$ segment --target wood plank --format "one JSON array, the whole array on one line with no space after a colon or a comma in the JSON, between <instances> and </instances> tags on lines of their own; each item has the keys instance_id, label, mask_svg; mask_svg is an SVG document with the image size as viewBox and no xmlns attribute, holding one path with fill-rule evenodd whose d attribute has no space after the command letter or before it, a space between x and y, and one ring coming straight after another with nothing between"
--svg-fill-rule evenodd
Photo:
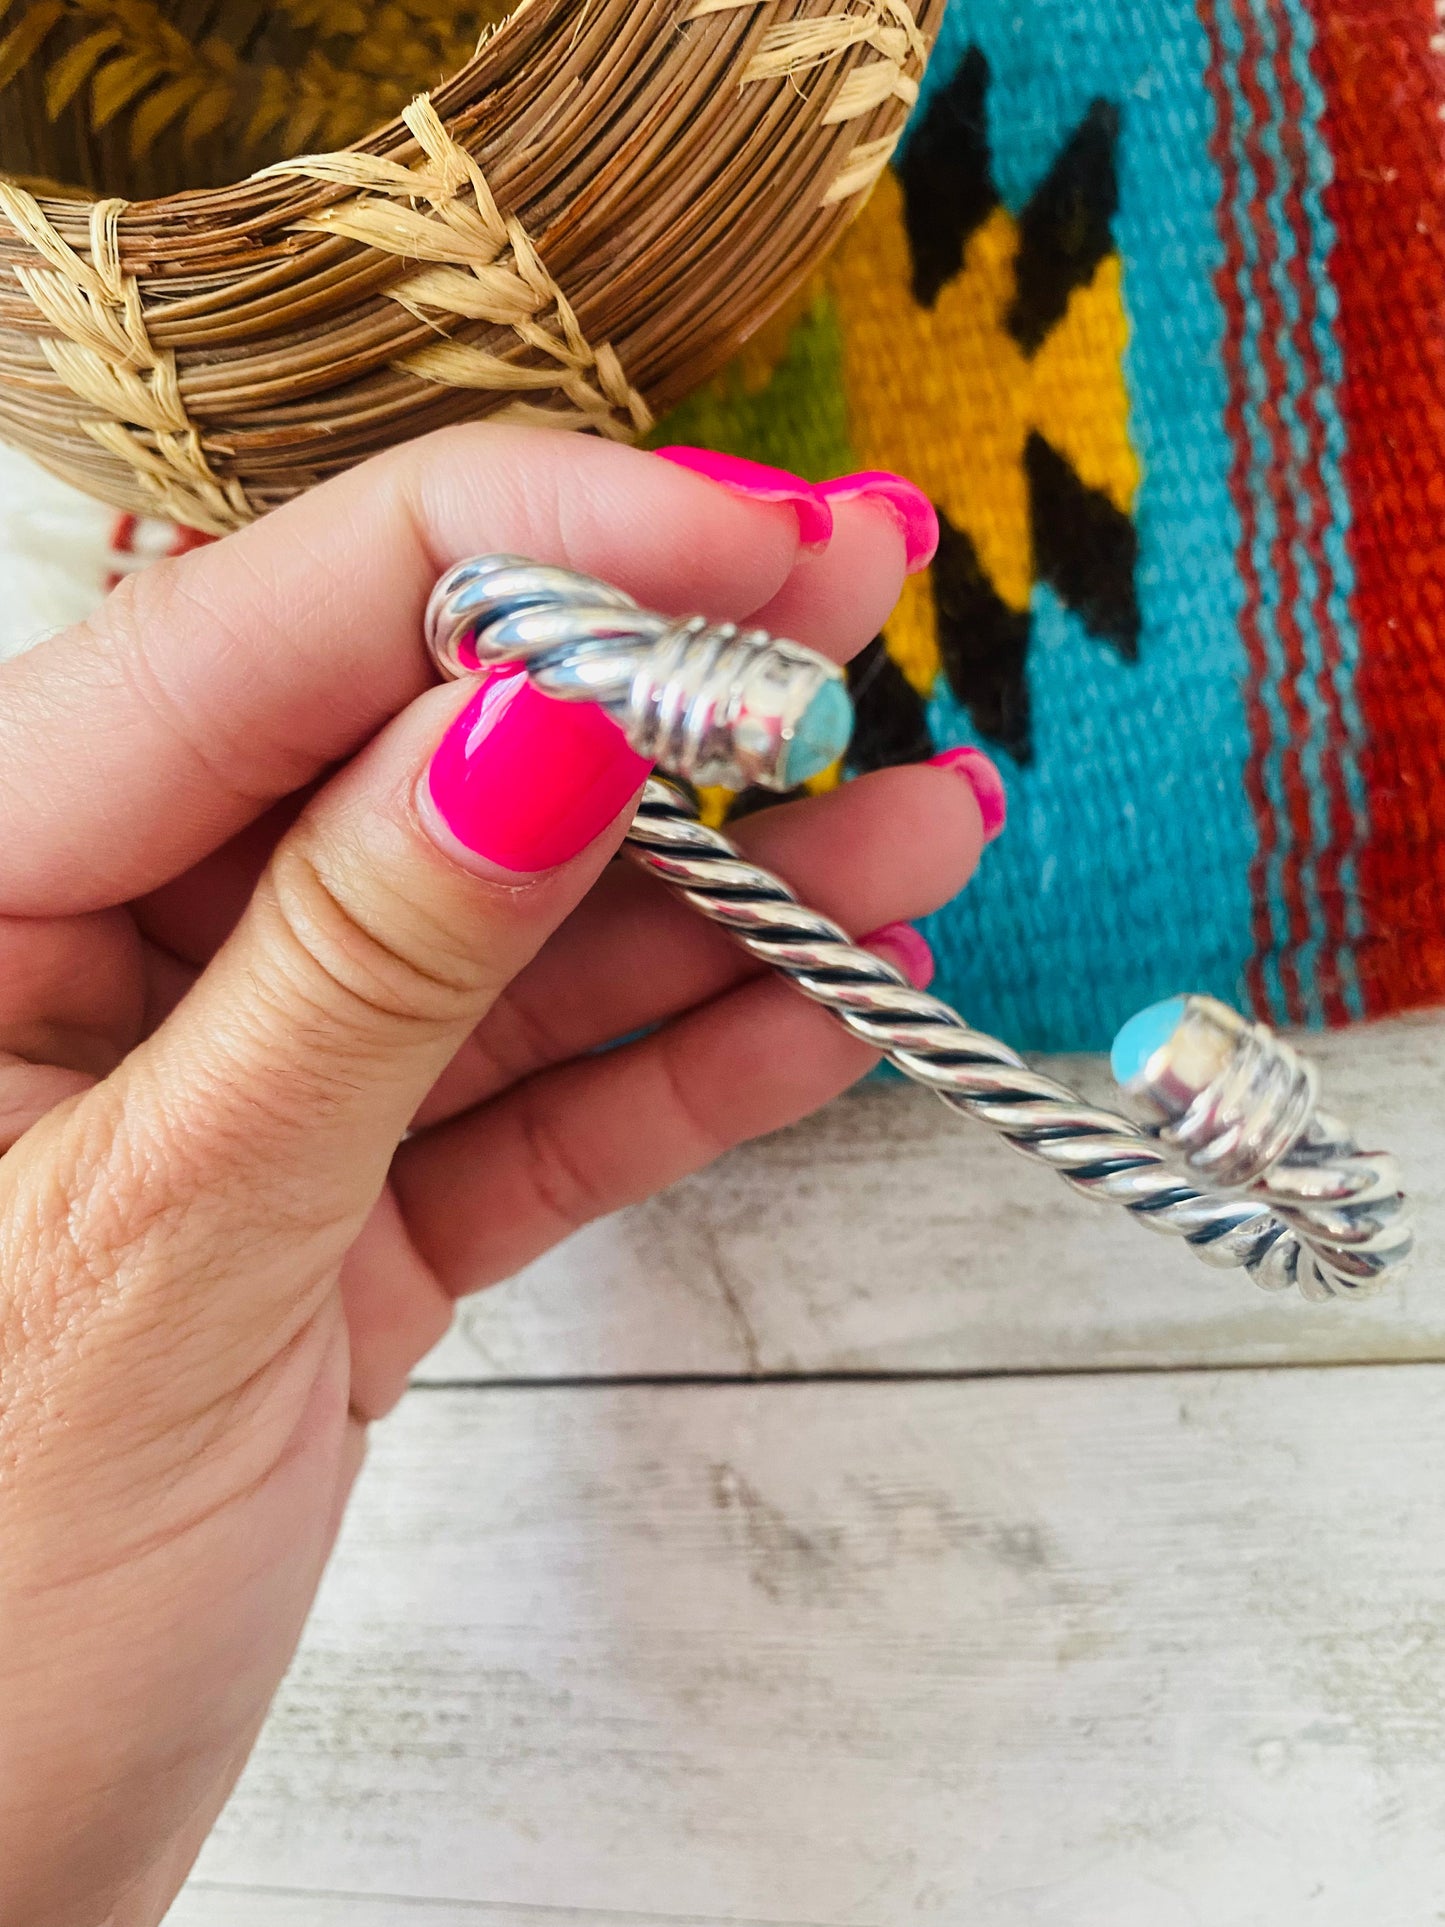
<instances>
[{"instance_id":1,"label":"wood plank","mask_svg":"<svg viewBox=\"0 0 1445 1927\"><path fill-rule=\"evenodd\" d=\"M226 1886L196 1880L167 1915L166 1927L717 1927L717 1917L610 1913L603 1916L592 1910L497 1906L484 1902L439 1901L391 1895L325 1894L268 1887ZM770 1920L755 1927L809 1927L809 1923L778 1923ZM753 1923L732 1922L726 1927L754 1927Z\"/></svg>"},{"instance_id":2,"label":"wood plank","mask_svg":"<svg viewBox=\"0 0 1445 1927\"><path fill-rule=\"evenodd\" d=\"M1092 1206L914 1088L867 1086L804 1125L743 1149L652 1203L592 1227L502 1288L464 1303L452 1332L420 1370L423 1380L858 1370L1038 1370L1151 1365L1445 1357L1445 1019L1434 1012L1311 1041L1332 1106L1403 1159L1419 1222L1421 1255L1409 1281L1366 1307L1315 1307L1262 1295L1239 1274L1210 1272L1180 1246L1142 1231L1119 1212ZM1097 1060L1067 1060L1054 1068L1108 1102L1107 1076Z\"/></svg>"},{"instance_id":3,"label":"wood plank","mask_svg":"<svg viewBox=\"0 0 1445 1927\"><path fill-rule=\"evenodd\" d=\"M251 1896L247 1927L311 1927L333 1916L296 1910L294 1894L399 1896L577 1915L890 1927L912 1919L993 1927L1343 1927L1438 1920L1445 1883L1445 1642L1439 1635L1445 1582L1445 1369L1400 1367L888 1384L415 1392L381 1433L306 1641L245 1781L200 1864L205 1881L291 1890L289 1899ZM198 1888L178 1919L218 1927L229 1917Z\"/></svg>"}]
</instances>

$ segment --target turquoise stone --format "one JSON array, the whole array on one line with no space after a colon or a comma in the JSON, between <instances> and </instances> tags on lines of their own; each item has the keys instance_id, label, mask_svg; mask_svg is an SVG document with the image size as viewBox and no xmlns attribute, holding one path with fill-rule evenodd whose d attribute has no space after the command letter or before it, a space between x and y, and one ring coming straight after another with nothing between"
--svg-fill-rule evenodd
<instances>
[{"instance_id":1,"label":"turquoise stone","mask_svg":"<svg viewBox=\"0 0 1445 1927\"><path fill-rule=\"evenodd\" d=\"M1110 1056L1111 1069L1115 1080L1122 1088L1143 1080L1150 1059L1171 1040L1185 1014L1187 999L1182 996L1176 996L1148 1007L1130 1018L1119 1031L1113 1043Z\"/></svg>"},{"instance_id":2,"label":"turquoise stone","mask_svg":"<svg viewBox=\"0 0 1445 1927\"><path fill-rule=\"evenodd\" d=\"M779 775L785 788L795 787L829 767L846 749L852 733L854 708L842 681L830 680L822 684L798 722L786 746Z\"/></svg>"}]
</instances>

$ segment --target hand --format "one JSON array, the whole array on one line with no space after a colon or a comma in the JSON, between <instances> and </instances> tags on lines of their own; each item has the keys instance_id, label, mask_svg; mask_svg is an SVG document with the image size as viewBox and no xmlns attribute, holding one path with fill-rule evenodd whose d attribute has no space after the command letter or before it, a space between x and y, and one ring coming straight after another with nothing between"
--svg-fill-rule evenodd
<instances>
[{"instance_id":1,"label":"hand","mask_svg":"<svg viewBox=\"0 0 1445 1927\"><path fill-rule=\"evenodd\" d=\"M650 455L542 431L450 430L332 482L241 535L126 582L95 619L0 669L0 1597L0 1918L16 1927L129 1927L161 1918L244 1762L297 1639L361 1457L366 1424L390 1407L462 1295L504 1277L588 1219L648 1195L739 1141L800 1117L869 1068L867 1051L645 877L610 863L644 770L601 712L547 702L525 684L451 731L473 692L430 685L419 625L432 580L465 554L507 549L601 574L655 607L758 620L844 657L874 634L901 587L905 548L894 518L875 502L839 503L831 546L805 555L791 507L740 496ZM893 770L746 821L740 839L846 924L862 930L935 908L966 881L982 839L970 786L942 769Z\"/></svg>"}]
</instances>

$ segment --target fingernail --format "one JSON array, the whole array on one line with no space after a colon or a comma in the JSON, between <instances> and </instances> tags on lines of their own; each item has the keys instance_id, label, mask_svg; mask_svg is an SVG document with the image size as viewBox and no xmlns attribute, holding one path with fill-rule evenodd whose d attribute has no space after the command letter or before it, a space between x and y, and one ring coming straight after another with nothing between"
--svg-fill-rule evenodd
<instances>
[{"instance_id":1,"label":"fingernail","mask_svg":"<svg viewBox=\"0 0 1445 1927\"><path fill-rule=\"evenodd\" d=\"M907 573L917 574L931 562L939 544L938 514L926 494L913 483L894 473L882 471L862 471L819 484L818 493L829 502L863 501L877 504L893 515L904 537Z\"/></svg>"},{"instance_id":2,"label":"fingernail","mask_svg":"<svg viewBox=\"0 0 1445 1927\"><path fill-rule=\"evenodd\" d=\"M615 820L646 778L651 765L632 750L618 726L594 704L566 702L539 694L524 673L494 675L477 692L447 730L418 789L421 814L439 845L479 874L498 870L513 878L546 871L576 855Z\"/></svg>"},{"instance_id":3,"label":"fingernail","mask_svg":"<svg viewBox=\"0 0 1445 1927\"><path fill-rule=\"evenodd\" d=\"M832 510L817 487L793 473L739 457L687 446L671 446L654 451L661 458L700 475L746 499L771 503L785 503L796 511L802 547L818 552L827 546L833 530Z\"/></svg>"},{"instance_id":4,"label":"fingernail","mask_svg":"<svg viewBox=\"0 0 1445 1927\"><path fill-rule=\"evenodd\" d=\"M991 843L1002 833L1007 821L1007 795L1003 778L994 763L981 751L971 746L959 746L942 752L928 759L931 766L946 769L961 776L970 784L979 805L983 826L985 844Z\"/></svg>"},{"instance_id":5,"label":"fingernail","mask_svg":"<svg viewBox=\"0 0 1445 1927\"><path fill-rule=\"evenodd\" d=\"M929 943L914 926L906 922L891 922L859 939L861 946L882 956L897 967L915 989L925 990L934 978L935 962Z\"/></svg>"}]
</instances>

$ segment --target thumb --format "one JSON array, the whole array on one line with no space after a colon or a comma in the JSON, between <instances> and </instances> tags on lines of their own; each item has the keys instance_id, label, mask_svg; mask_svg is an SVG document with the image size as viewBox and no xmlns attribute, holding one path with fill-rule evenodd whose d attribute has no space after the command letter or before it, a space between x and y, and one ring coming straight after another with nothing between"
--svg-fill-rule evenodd
<instances>
[{"instance_id":1,"label":"thumb","mask_svg":"<svg viewBox=\"0 0 1445 1927\"><path fill-rule=\"evenodd\" d=\"M311 1316L382 1189L394 1149L432 1083L504 987L589 888L622 837L625 812L648 770L602 711L541 697L522 676L501 676L470 694L452 685L419 698L315 797L280 843L235 931L173 1013L105 1082L36 1128L27 1150L44 1158L46 1186L68 1199L67 1241L88 1250L90 1296L207 1351L219 1324L228 1358L246 1375ZM96 1262L106 1267L105 1292L94 1293Z\"/></svg>"},{"instance_id":2,"label":"thumb","mask_svg":"<svg viewBox=\"0 0 1445 1927\"><path fill-rule=\"evenodd\" d=\"M594 707L549 700L518 674L498 676L465 694L440 689L419 700L320 794L278 846L242 921L193 991L133 1062L174 1134L226 1145L244 1194L289 1196L300 1180L312 1207L348 1215L369 1210L398 1140L437 1076L501 991L590 887L622 838L624 812L648 772L613 722Z\"/></svg>"}]
</instances>

